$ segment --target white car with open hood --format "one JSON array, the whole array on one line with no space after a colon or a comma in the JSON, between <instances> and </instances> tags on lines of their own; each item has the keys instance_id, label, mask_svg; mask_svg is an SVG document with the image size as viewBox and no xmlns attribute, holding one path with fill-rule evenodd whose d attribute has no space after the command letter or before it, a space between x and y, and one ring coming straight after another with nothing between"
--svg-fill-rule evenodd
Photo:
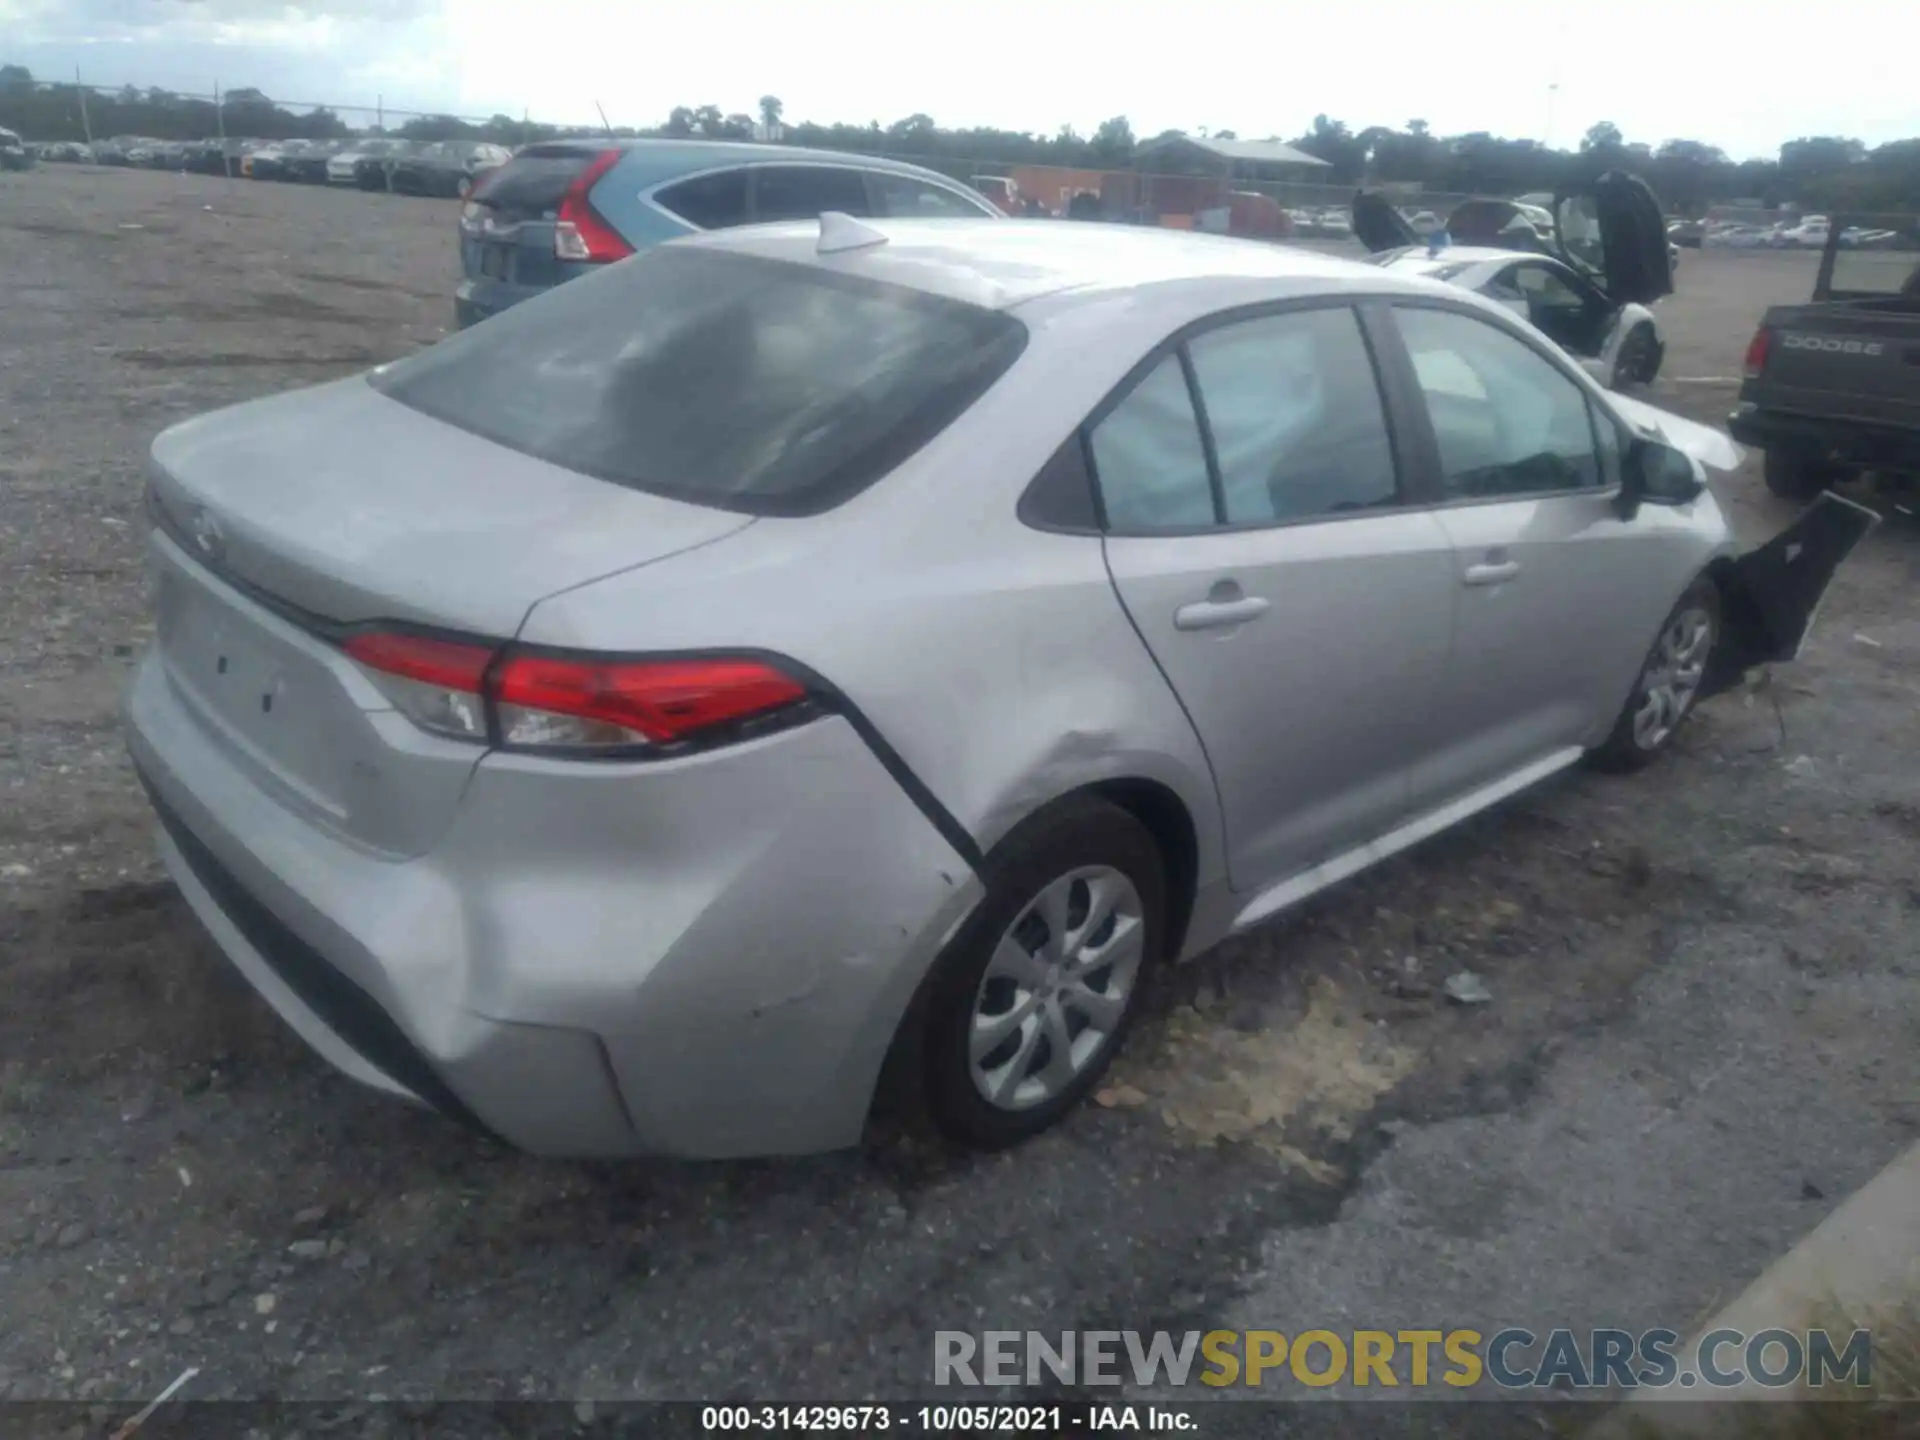
<instances>
[{"instance_id":1,"label":"white car with open hood","mask_svg":"<svg viewBox=\"0 0 1920 1440\"><path fill-rule=\"evenodd\" d=\"M1354 231L1382 266L1403 273L1426 275L1478 292L1526 320L1568 352L1596 379L1613 389L1653 382L1664 358L1664 341L1651 305L1673 291L1673 255L1657 200L1639 178L1611 171L1589 185L1558 197L1543 226L1539 207L1501 200L1469 200L1454 210L1438 233L1423 235L1379 192L1361 191L1353 201Z\"/></svg>"}]
</instances>

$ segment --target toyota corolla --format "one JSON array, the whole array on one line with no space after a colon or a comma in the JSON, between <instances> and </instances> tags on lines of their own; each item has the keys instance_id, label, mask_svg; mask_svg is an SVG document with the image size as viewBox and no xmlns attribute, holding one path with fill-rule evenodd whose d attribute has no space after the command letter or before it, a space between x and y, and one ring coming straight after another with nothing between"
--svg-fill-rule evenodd
<instances>
[{"instance_id":1,"label":"toyota corolla","mask_svg":"<svg viewBox=\"0 0 1920 1440\"><path fill-rule=\"evenodd\" d=\"M1125 227L827 217L680 240L580 280L370 374L209 414L163 433L149 462L158 633L127 698L131 751L161 819L165 863L238 970L318 1051L347 1073L541 1153L721 1156L830 1149L858 1139L884 1072L917 1081L936 1120L961 1141L1003 1146L1043 1129L1089 1091L1123 1039L1147 976L1579 760L1640 768L1666 748L1700 696L1750 664L1790 654L1847 538L1736 557L1700 466L1738 460L1723 435L1607 392L1531 326L1458 287L1282 247Z\"/></svg>"}]
</instances>

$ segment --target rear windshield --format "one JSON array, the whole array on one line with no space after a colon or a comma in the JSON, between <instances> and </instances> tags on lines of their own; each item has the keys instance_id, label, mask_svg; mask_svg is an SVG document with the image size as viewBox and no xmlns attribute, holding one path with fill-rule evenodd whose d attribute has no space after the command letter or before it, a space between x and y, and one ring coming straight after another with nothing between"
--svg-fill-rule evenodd
<instances>
[{"instance_id":1,"label":"rear windshield","mask_svg":"<svg viewBox=\"0 0 1920 1440\"><path fill-rule=\"evenodd\" d=\"M490 174L476 189L471 200L522 219L554 216L570 184L595 161L597 151L573 148L551 149L537 147L518 154Z\"/></svg>"},{"instance_id":2,"label":"rear windshield","mask_svg":"<svg viewBox=\"0 0 1920 1440\"><path fill-rule=\"evenodd\" d=\"M393 398L428 415L546 461L628 487L726 509L765 515L811 514L830 508L893 469L964 412L1015 360L1026 343L1025 327L1009 315L815 267L669 245L556 288L371 375L371 383Z\"/></svg>"}]
</instances>

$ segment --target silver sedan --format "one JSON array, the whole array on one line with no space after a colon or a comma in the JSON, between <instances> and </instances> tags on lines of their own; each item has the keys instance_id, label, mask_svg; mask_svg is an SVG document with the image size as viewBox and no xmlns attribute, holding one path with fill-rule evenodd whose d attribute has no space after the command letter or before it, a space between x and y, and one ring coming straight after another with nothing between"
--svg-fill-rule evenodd
<instances>
[{"instance_id":1,"label":"silver sedan","mask_svg":"<svg viewBox=\"0 0 1920 1440\"><path fill-rule=\"evenodd\" d=\"M540 1153L717 1156L830 1149L858 1139L884 1073L906 1077L952 1136L993 1147L1039 1132L1089 1091L1123 1039L1146 976L1586 756L1620 769L1651 762L1716 682L1791 648L1796 621L1757 603L1700 469L1739 458L1724 436L1605 391L1533 328L1460 288L1287 248L1123 227L828 217L682 240L582 280L370 374L204 416L162 434L149 463L158 636L127 697L128 735L176 882L233 963L300 1034L343 1071Z\"/></svg>"}]
</instances>

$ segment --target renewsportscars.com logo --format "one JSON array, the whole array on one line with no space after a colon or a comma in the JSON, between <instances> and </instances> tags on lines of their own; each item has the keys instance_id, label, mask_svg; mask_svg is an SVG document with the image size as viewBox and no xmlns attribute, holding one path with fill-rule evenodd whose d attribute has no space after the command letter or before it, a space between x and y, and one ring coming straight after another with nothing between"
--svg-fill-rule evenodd
<instances>
[{"instance_id":1,"label":"renewsportscars.com logo","mask_svg":"<svg viewBox=\"0 0 1920 1440\"><path fill-rule=\"evenodd\" d=\"M1715 1330L1686 1348L1675 1330L1555 1329L1543 1335L1516 1326L1487 1335L1472 1329L1351 1330L1166 1332L1104 1331L938 1331L934 1339L934 1384L999 1387L1023 1385L1250 1386L1397 1388L1492 1386L1510 1390L1728 1388L1750 1384L1768 1387L1872 1386L1872 1343L1869 1331Z\"/></svg>"}]
</instances>

